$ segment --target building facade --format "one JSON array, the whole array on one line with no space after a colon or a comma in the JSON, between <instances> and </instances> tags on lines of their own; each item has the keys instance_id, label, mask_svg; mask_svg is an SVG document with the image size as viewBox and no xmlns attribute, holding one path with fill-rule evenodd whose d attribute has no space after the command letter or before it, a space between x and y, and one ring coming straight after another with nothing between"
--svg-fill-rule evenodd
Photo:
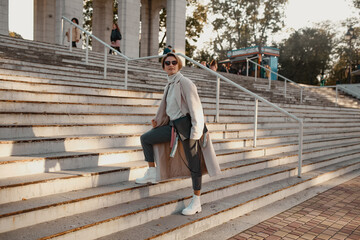
<instances>
[{"instance_id":1,"label":"building facade","mask_svg":"<svg viewBox=\"0 0 360 240\"><path fill-rule=\"evenodd\" d=\"M118 0L118 24L122 33L121 47L122 53L132 58L142 56L157 55L159 51L158 47L159 41L159 26L160 10L165 7L167 11L167 17L166 22L167 26L166 33L167 38L166 45L172 45L176 52L185 53L186 8L186 0ZM61 21L62 16L71 19L75 17L79 19L79 25L83 26L83 0L34 0L34 40L56 44L67 44L65 34L62 29L66 30L70 28L70 24ZM113 0L93 0L92 34L109 44L113 21ZM8 35L8 10L9 0L0 0L0 34ZM103 52L105 48L96 41L92 41L93 51Z\"/></svg>"}]
</instances>

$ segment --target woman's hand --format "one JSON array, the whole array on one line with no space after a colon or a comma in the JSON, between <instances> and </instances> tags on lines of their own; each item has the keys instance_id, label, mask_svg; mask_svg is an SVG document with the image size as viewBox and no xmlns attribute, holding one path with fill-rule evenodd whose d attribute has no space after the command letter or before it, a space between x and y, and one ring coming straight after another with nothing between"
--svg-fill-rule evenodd
<instances>
[{"instance_id":1,"label":"woman's hand","mask_svg":"<svg viewBox=\"0 0 360 240\"><path fill-rule=\"evenodd\" d=\"M157 123L155 119L153 119L151 120L152 124L152 126L154 129L157 125Z\"/></svg>"}]
</instances>

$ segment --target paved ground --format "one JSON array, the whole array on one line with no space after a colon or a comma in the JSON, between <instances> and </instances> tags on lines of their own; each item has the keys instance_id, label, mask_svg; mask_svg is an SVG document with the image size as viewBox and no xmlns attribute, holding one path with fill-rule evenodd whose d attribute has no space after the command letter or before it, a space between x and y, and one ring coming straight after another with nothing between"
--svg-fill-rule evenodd
<instances>
[{"instance_id":1,"label":"paved ground","mask_svg":"<svg viewBox=\"0 0 360 240\"><path fill-rule=\"evenodd\" d=\"M289 209L254 226L228 239L230 240L259 239L273 240L282 239L339 239L352 239L360 240L360 176L330 189L304 202Z\"/></svg>"}]
</instances>

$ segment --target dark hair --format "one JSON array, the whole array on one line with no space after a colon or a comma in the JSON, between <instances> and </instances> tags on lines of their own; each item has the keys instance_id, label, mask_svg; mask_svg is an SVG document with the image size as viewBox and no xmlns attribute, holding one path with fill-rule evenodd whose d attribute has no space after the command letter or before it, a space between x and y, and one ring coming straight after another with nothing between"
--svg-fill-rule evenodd
<instances>
[{"instance_id":1,"label":"dark hair","mask_svg":"<svg viewBox=\"0 0 360 240\"><path fill-rule=\"evenodd\" d=\"M167 46L170 48L172 48L172 46L170 45Z\"/></svg>"},{"instance_id":2,"label":"dark hair","mask_svg":"<svg viewBox=\"0 0 360 240\"><path fill-rule=\"evenodd\" d=\"M164 70L165 66L165 62L166 58L170 57L171 56L175 58L176 58L176 59L178 63L178 65L179 71L182 67L182 62L178 56L171 52L170 52L168 53L167 54L167 55L163 57L161 63L162 63L162 67Z\"/></svg>"},{"instance_id":3,"label":"dark hair","mask_svg":"<svg viewBox=\"0 0 360 240\"><path fill-rule=\"evenodd\" d=\"M212 60L210 64L210 66L217 66L217 64L216 60Z\"/></svg>"},{"instance_id":4,"label":"dark hair","mask_svg":"<svg viewBox=\"0 0 360 240\"><path fill-rule=\"evenodd\" d=\"M120 30L118 25L115 21L113 24L115 25L117 30L120 32Z\"/></svg>"},{"instance_id":5,"label":"dark hair","mask_svg":"<svg viewBox=\"0 0 360 240\"><path fill-rule=\"evenodd\" d=\"M76 20L75 21L77 25L79 24L79 20L76 18L72 18L71 22L72 21Z\"/></svg>"}]
</instances>

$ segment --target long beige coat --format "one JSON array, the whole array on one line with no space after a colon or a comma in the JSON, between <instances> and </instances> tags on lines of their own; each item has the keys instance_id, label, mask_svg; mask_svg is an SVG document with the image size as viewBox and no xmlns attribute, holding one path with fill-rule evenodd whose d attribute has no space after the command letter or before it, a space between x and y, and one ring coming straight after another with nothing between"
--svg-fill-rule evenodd
<instances>
[{"instance_id":1,"label":"long beige coat","mask_svg":"<svg viewBox=\"0 0 360 240\"><path fill-rule=\"evenodd\" d=\"M200 99L198 95L196 86L192 81L185 77L180 72L179 71L175 77L174 90L176 100L180 107L182 113L185 115L189 113L192 120L192 127L190 135L190 139L200 139L201 147L202 170L203 174L207 172L211 176L215 176L221 173L221 172L209 134L207 132L207 143L205 147L203 147L203 142L204 138L202 135L204 123L204 115ZM190 176L190 171L184 163L188 164L180 141L174 158L170 158L170 143L154 144L154 156L157 167L157 176L158 180L162 180L182 176ZM169 123L169 118L166 113L166 96L169 86L168 84L165 88L163 97L154 120L158 123L156 127L165 125Z\"/></svg>"},{"instance_id":2,"label":"long beige coat","mask_svg":"<svg viewBox=\"0 0 360 240\"><path fill-rule=\"evenodd\" d=\"M79 42L80 40L81 30L76 27L71 27L72 31L72 42ZM68 43L70 40L70 29L66 32L67 39Z\"/></svg>"}]
</instances>

